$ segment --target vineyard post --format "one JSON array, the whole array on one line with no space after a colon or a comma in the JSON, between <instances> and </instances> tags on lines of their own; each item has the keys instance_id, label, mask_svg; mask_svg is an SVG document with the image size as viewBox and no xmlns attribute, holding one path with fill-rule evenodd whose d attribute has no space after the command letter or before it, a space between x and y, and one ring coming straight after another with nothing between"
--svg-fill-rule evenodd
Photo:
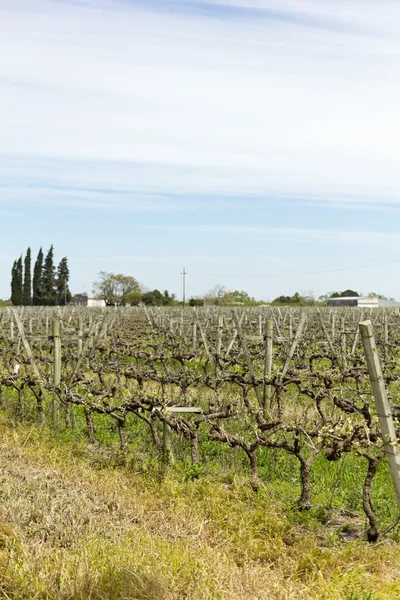
<instances>
[{"instance_id":1,"label":"vineyard post","mask_svg":"<svg viewBox=\"0 0 400 600\"><path fill-rule=\"evenodd\" d=\"M384 315L384 349L385 359L387 358L388 352L388 317L386 313Z\"/></svg>"},{"instance_id":2,"label":"vineyard post","mask_svg":"<svg viewBox=\"0 0 400 600\"><path fill-rule=\"evenodd\" d=\"M324 322L323 317L320 311L318 309L318 316L320 323L322 329L324 333L329 346L331 351L333 355L336 359L338 363L340 368L342 368L342 364L339 357L336 352L335 348L333 344L333 341L329 335ZM333 320L333 315L332 318Z\"/></svg>"},{"instance_id":3,"label":"vineyard post","mask_svg":"<svg viewBox=\"0 0 400 600\"><path fill-rule=\"evenodd\" d=\"M192 348L193 352L196 352L197 342L197 326L195 318L193 318L192 327Z\"/></svg>"},{"instance_id":4,"label":"vineyard post","mask_svg":"<svg viewBox=\"0 0 400 600\"><path fill-rule=\"evenodd\" d=\"M266 342L265 349L264 374L263 397L263 403L264 413L268 408L268 406L270 399L271 386L269 384L267 387L265 379L270 379L272 370L272 368L273 328L273 321L269 319L266 323L266 333L265 338Z\"/></svg>"},{"instance_id":5,"label":"vineyard post","mask_svg":"<svg viewBox=\"0 0 400 600\"><path fill-rule=\"evenodd\" d=\"M359 319L358 325L356 329L356 333L354 339L354 340L351 351L351 355L354 355L358 342L359 336L359 325L361 321L362 323L364 316L363 318L363 313L362 313Z\"/></svg>"},{"instance_id":6,"label":"vineyard post","mask_svg":"<svg viewBox=\"0 0 400 600\"><path fill-rule=\"evenodd\" d=\"M10 321L10 341L14 341L14 322L12 321Z\"/></svg>"},{"instance_id":7,"label":"vineyard post","mask_svg":"<svg viewBox=\"0 0 400 600\"><path fill-rule=\"evenodd\" d=\"M217 339L216 352L217 356L219 356L221 352L222 339L223 325L223 317L221 314L218 318L218 324Z\"/></svg>"},{"instance_id":8,"label":"vineyard post","mask_svg":"<svg viewBox=\"0 0 400 600\"><path fill-rule=\"evenodd\" d=\"M170 426L165 422L163 424L163 455L164 461L168 464L174 464L174 458L172 450L172 430Z\"/></svg>"},{"instance_id":9,"label":"vineyard post","mask_svg":"<svg viewBox=\"0 0 400 600\"><path fill-rule=\"evenodd\" d=\"M61 379L61 350L60 327L60 323L59 319L53 319L52 324L52 333L54 353L53 354L53 382L54 386L59 386ZM52 402L52 422L55 426L56 416L56 412L55 398L53 393Z\"/></svg>"},{"instance_id":10,"label":"vineyard post","mask_svg":"<svg viewBox=\"0 0 400 600\"><path fill-rule=\"evenodd\" d=\"M78 356L80 356L82 352L83 344L83 322L82 317L79 317L78 320L77 334L78 336Z\"/></svg>"},{"instance_id":11,"label":"vineyard post","mask_svg":"<svg viewBox=\"0 0 400 600\"><path fill-rule=\"evenodd\" d=\"M346 318L342 317L341 322L341 345L342 363L343 369L345 369L347 364L346 357L346 340L345 319Z\"/></svg>"},{"instance_id":12,"label":"vineyard post","mask_svg":"<svg viewBox=\"0 0 400 600\"><path fill-rule=\"evenodd\" d=\"M184 317L184 310L183 308L180 315L179 330L179 337L181 337L181 339L183 335Z\"/></svg>"},{"instance_id":13,"label":"vineyard post","mask_svg":"<svg viewBox=\"0 0 400 600\"><path fill-rule=\"evenodd\" d=\"M400 508L400 458L399 449L396 443L396 432L393 419L392 411L388 400L379 357L377 351L372 325L370 320L359 323L359 326L373 394L375 401L386 455L388 462L393 484L395 490L398 507Z\"/></svg>"},{"instance_id":14,"label":"vineyard post","mask_svg":"<svg viewBox=\"0 0 400 600\"><path fill-rule=\"evenodd\" d=\"M52 323L52 334L54 346L53 378L53 382L54 386L59 386L61 379L61 350L60 327L60 322L58 319L54 319Z\"/></svg>"}]
</instances>

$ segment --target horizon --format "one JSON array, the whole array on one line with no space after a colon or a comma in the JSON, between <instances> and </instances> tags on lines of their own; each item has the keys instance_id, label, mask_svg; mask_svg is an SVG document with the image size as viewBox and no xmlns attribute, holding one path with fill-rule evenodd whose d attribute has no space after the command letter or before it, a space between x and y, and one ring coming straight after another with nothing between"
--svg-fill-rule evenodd
<instances>
[{"instance_id":1,"label":"horizon","mask_svg":"<svg viewBox=\"0 0 400 600\"><path fill-rule=\"evenodd\" d=\"M0 168L2 236L0 243L0 298L9 299L12 263L31 246L33 263L41 245L45 251L54 243L56 265L64 255L69 259L71 293L90 292L100 270L133 275L145 288L167 290L181 298L181 268L187 268L186 297L202 296L219 283L229 290L244 290L259 300L311 291L317 297L333 290L375 291L389 297L400 298L400 283L393 270L400 261L399 213L400 209L399 159L396 147L400 124L397 114L397 74L400 70L399 5L391 0L338 0L333 4L317 0L148 0L145 5L136 0L0 0L1 48L6 59L0 63Z\"/></svg>"}]
</instances>

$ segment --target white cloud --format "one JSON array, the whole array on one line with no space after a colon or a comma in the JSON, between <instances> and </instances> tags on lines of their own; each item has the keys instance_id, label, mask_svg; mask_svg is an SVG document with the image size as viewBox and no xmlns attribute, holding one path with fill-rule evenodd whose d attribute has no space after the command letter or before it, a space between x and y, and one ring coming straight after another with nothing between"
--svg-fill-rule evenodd
<instances>
[{"instance_id":1,"label":"white cloud","mask_svg":"<svg viewBox=\"0 0 400 600\"><path fill-rule=\"evenodd\" d=\"M223 233L235 235L250 236L253 240L256 235L261 238L278 240L282 241L313 242L325 242L359 244L372 244L379 243L383 244L400 245L400 232L384 232L370 231L318 229L286 227L245 226L235 225L191 225L177 226L169 225L167 226L157 225L155 226L148 226L149 229L155 229L172 231L208 233L213 233L218 234Z\"/></svg>"},{"instance_id":2,"label":"white cloud","mask_svg":"<svg viewBox=\"0 0 400 600\"><path fill-rule=\"evenodd\" d=\"M120 162L140 164L131 170L139 174L137 182L126 164L122 185L135 184L142 193L175 192L284 195L299 194L339 200L344 193L350 202L367 194L373 203L398 203L400 197L398 140L400 133L398 114L400 51L398 28L399 4L387 0L380 2L353 0L328 3L306 0L214 2L274 10L291 15L293 20L245 19L223 19L182 13L160 14L144 10L143 5L92 1L81 4L40 0L14 2L0 1L0 55L8 58L0 62L0 153L28 157L15 167L17 177L21 176L30 157L53 157L105 162L108 174L71 164L71 176L85 181L108 178L116 183ZM308 27L298 16L324 20L323 27ZM338 20L347 26L343 31L338 25Z\"/></svg>"}]
</instances>

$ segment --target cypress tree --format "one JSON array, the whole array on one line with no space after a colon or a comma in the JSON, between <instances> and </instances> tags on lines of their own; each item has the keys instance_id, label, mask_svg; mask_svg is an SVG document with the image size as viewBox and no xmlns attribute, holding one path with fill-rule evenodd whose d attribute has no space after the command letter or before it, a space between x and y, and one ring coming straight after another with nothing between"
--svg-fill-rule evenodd
<instances>
[{"instance_id":1,"label":"cypress tree","mask_svg":"<svg viewBox=\"0 0 400 600\"><path fill-rule=\"evenodd\" d=\"M25 258L24 263L24 270L23 293L23 305L28 306L32 304L31 280L31 251L30 247L28 247Z\"/></svg>"},{"instance_id":2,"label":"cypress tree","mask_svg":"<svg viewBox=\"0 0 400 600\"><path fill-rule=\"evenodd\" d=\"M43 304L48 305L55 305L57 301L57 293L55 272L54 261L54 251L52 244L46 256L43 267L41 280L43 296Z\"/></svg>"},{"instance_id":3,"label":"cypress tree","mask_svg":"<svg viewBox=\"0 0 400 600\"><path fill-rule=\"evenodd\" d=\"M22 255L14 264L14 285L13 304L18 306L22 305L23 293L23 272Z\"/></svg>"},{"instance_id":4,"label":"cypress tree","mask_svg":"<svg viewBox=\"0 0 400 600\"><path fill-rule=\"evenodd\" d=\"M41 247L40 249L35 262L33 274L33 305L42 305L42 298L43 294L42 289L42 281L43 259L43 252Z\"/></svg>"},{"instance_id":5,"label":"cypress tree","mask_svg":"<svg viewBox=\"0 0 400 600\"><path fill-rule=\"evenodd\" d=\"M57 289L57 304L63 305L68 304L71 300L71 294L68 286L69 276L69 271L67 257L63 257L60 262L57 269L57 283L56 281Z\"/></svg>"},{"instance_id":6,"label":"cypress tree","mask_svg":"<svg viewBox=\"0 0 400 600\"><path fill-rule=\"evenodd\" d=\"M16 303L16 288L17 268L17 261L14 261L11 273L11 301L14 306Z\"/></svg>"}]
</instances>

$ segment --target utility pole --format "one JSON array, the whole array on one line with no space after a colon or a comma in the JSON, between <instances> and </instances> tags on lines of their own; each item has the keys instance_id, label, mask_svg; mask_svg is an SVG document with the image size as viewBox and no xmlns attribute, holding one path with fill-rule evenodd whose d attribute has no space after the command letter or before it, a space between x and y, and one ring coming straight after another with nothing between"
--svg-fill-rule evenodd
<instances>
[{"instance_id":1,"label":"utility pole","mask_svg":"<svg viewBox=\"0 0 400 600\"><path fill-rule=\"evenodd\" d=\"M185 267L183 267L183 270L181 274L182 276L182 294L183 308L185 305L185 278L187 274L187 272L185 269Z\"/></svg>"}]
</instances>

